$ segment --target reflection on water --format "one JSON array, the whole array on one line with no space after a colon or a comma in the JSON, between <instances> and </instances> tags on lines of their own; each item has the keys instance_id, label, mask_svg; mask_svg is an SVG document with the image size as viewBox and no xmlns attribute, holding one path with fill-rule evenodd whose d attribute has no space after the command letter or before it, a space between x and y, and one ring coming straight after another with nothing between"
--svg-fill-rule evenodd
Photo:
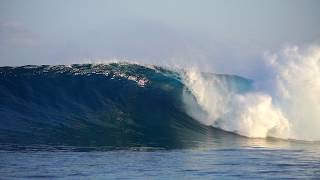
<instances>
[{"instance_id":1,"label":"reflection on water","mask_svg":"<svg viewBox=\"0 0 320 180\"><path fill-rule=\"evenodd\" d=\"M31 146L1 145L0 158L0 174L2 178L63 178L67 179L90 178L111 178L148 179L152 178L167 179L173 179L190 178L198 179L227 178L304 178L310 179L320 177L320 147L319 143L298 141L290 141L275 139L251 139L238 136L231 134L218 133L209 135L207 139L202 139L202 141L195 141L190 143L197 146L181 149L145 147L114 148L110 147L83 147L35 145Z\"/></svg>"},{"instance_id":2,"label":"reflection on water","mask_svg":"<svg viewBox=\"0 0 320 180\"><path fill-rule=\"evenodd\" d=\"M275 150L263 148L241 148L237 149L195 149L136 151L129 150L73 152L47 151L21 152L16 151L12 152L0 152L1 164L0 174L4 178L33 178L37 177L46 178L64 178L68 179L87 178L130 178L134 179L155 177L164 179L167 178L173 179L180 178L194 178L209 179L215 177L259 178L262 177L268 178L272 177L283 178L316 178L320 176L320 159L319 154L300 150Z\"/></svg>"}]
</instances>

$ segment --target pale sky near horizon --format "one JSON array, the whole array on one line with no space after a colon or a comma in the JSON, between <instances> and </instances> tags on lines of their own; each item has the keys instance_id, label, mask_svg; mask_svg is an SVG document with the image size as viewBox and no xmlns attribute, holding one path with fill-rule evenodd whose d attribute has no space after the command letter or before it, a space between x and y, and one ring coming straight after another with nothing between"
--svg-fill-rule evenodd
<instances>
[{"instance_id":1,"label":"pale sky near horizon","mask_svg":"<svg viewBox=\"0 0 320 180\"><path fill-rule=\"evenodd\" d=\"M37 0L0 0L0 66L14 66L30 64L68 64L73 63L96 62L113 59L126 59L151 64L174 65L185 64L197 64L207 70L225 73L241 74L251 76L256 72L264 52L268 51L272 52L277 51L283 47L295 45L303 47L320 43L320 0L270 0L266 1L248 0L239 1L235 0L205 0L201 1L181 0L172 1L168 0L155 1L145 0L132 1L128 0L101 1L70 0L66 1L60 0L51 1Z\"/></svg>"}]
</instances>

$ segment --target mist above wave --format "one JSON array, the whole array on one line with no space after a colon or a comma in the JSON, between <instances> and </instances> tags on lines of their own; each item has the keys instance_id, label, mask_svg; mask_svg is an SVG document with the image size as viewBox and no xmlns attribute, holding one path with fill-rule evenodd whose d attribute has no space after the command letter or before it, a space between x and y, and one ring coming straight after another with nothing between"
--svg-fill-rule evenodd
<instances>
[{"instance_id":1,"label":"mist above wave","mask_svg":"<svg viewBox=\"0 0 320 180\"><path fill-rule=\"evenodd\" d=\"M269 73L265 81L259 82L255 82L255 88L245 92L238 92L226 87L226 81L214 77L208 78L195 69L188 69L184 75L184 81L186 85L195 97L193 100L187 95L185 95L185 100L187 111L190 115L204 124L209 125L237 133L244 136L257 138L274 137L285 139L312 140L320 140L320 51L320 47L312 47L305 51L301 51L298 47L291 47L285 49L278 53L270 55L266 58L267 66Z\"/></svg>"}]
</instances>

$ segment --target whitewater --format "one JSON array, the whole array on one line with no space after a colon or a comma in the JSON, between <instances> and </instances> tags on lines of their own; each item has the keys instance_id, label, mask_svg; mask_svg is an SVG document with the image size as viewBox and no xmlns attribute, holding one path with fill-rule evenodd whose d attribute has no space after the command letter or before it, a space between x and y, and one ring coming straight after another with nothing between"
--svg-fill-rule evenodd
<instances>
[{"instance_id":1,"label":"whitewater","mask_svg":"<svg viewBox=\"0 0 320 180\"><path fill-rule=\"evenodd\" d=\"M213 77L205 77L196 69L191 69L185 72L184 81L195 97L195 101L190 103L190 98L186 97L186 106L190 115L204 124L216 127L248 137L259 138L273 137L277 138L314 141L320 140L320 51L320 47L312 47L303 51L296 47L291 47L275 54L268 54L266 57L266 64L269 74L266 74L267 78L263 81L254 82L254 88L248 92L242 93L235 92L226 87L226 81ZM194 103L197 103L202 109L195 110Z\"/></svg>"}]
</instances>

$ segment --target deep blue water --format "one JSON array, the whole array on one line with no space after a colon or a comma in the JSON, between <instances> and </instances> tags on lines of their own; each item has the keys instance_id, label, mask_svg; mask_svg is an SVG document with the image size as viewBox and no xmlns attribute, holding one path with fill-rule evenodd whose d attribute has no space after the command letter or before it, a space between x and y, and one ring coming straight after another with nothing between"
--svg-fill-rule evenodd
<instances>
[{"instance_id":1,"label":"deep blue water","mask_svg":"<svg viewBox=\"0 0 320 180\"><path fill-rule=\"evenodd\" d=\"M311 179L318 179L320 175L320 142L309 142L274 139L259 139L247 138L209 126L205 126L188 115L184 105L183 94L188 92L192 95L181 79L182 72L174 71L158 67L147 67L135 64L124 64L114 63L106 65L94 65L90 64L66 66L44 66L0 67L0 179L125 179L265 179L290 179L294 178ZM226 87L232 91L244 93L250 89L252 81L238 76L228 75L218 75L206 73L205 76L214 76L226 82Z\"/></svg>"},{"instance_id":2,"label":"deep blue water","mask_svg":"<svg viewBox=\"0 0 320 180\"><path fill-rule=\"evenodd\" d=\"M301 142L293 142L277 140L252 139L242 138L228 139L218 138L216 142L212 141L203 144L196 148L172 149L136 148L132 147L128 149L108 150L102 148L98 149L74 147L59 147L37 146L25 148L13 147L7 146L5 150L0 151L0 169L1 179L15 179L26 178L33 179L37 178L62 179L263 179L319 179L320 175L320 145L311 143Z\"/></svg>"},{"instance_id":3,"label":"deep blue water","mask_svg":"<svg viewBox=\"0 0 320 180\"><path fill-rule=\"evenodd\" d=\"M204 139L210 138L215 134L219 136L226 133L201 124L188 115L183 99L183 93L190 93L181 79L181 73L159 67L147 67L135 64L124 64L115 63L96 65L90 64L66 66L34 66L12 67L0 67L0 143L7 143L24 145L37 144L79 146L141 147L182 148L195 146ZM227 82L227 86L236 91L244 91L249 88L251 81L237 76L206 74L223 79Z\"/></svg>"}]
</instances>

